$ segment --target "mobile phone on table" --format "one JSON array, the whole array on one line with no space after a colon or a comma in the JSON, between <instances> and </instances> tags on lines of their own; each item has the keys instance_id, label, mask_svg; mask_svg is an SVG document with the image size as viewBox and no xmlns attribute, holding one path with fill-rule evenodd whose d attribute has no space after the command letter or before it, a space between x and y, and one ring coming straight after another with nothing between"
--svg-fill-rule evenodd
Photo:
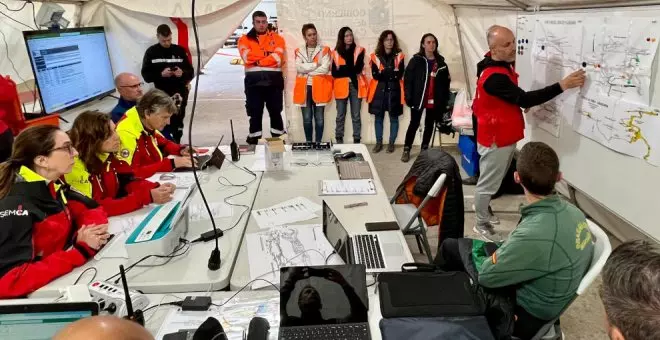
<instances>
[{"instance_id":1,"label":"mobile phone on table","mask_svg":"<svg viewBox=\"0 0 660 340\"><path fill-rule=\"evenodd\" d=\"M365 223L366 230L370 232L384 231L395 230L399 230L400 228L398 222L394 221L389 221L387 222L371 222Z\"/></svg>"}]
</instances>

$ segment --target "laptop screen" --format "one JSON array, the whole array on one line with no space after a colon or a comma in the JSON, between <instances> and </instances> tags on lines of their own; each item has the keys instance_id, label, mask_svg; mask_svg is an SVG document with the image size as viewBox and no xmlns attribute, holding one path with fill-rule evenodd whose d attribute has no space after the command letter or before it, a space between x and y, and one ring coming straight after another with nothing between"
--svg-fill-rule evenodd
<instances>
[{"instance_id":1,"label":"laptop screen","mask_svg":"<svg viewBox=\"0 0 660 340\"><path fill-rule=\"evenodd\" d=\"M98 314L98 305L95 303L64 303L66 304L30 305L16 305L0 306L0 334L2 339L19 339L34 340L51 339L59 330L72 323L80 319L93 316Z\"/></svg>"},{"instance_id":2,"label":"laptop screen","mask_svg":"<svg viewBox=\"0 0 660 340\"><path fill-rule=\"evenodd\" d=\"M352 323L368 323L368 301L366 283L365 265L342 265L340 266L288 267L281 268L280 315L280 327L307 326Z\"/></svg>"},{"instance_id":3,"label":"laptop screen","mask_svg":"<svg viewBox=\"0 0 660 340\"><path fill-rule=\"evenodd\" d=\"M323 201L323 232L329 242L345 263L351 263L349 256L348 240L349 236L346 230L336 216L332 211L325 201Z\"/></svg>"}]
</instances>

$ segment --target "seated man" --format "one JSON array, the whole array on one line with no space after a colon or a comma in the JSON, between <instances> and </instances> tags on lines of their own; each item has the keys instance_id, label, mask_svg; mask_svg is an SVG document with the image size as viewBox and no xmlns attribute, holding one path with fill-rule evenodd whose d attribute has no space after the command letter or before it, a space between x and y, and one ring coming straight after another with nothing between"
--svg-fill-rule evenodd
<instances>
[{"instance_id":1,"label":"seated man","mask_svg":"<svg viewBox=\"0 0 660 340\"><path fill-rule=\"evenodd\" d=\"M485 245L480 241L464 239L447 239L441 246L436 263L446 270L465 270L476 279L487 294L508 295L515 291L515 315L514 336L523 339L529 339L544 325L558 316L574 297L580 282L589 267L593 252L592 238L585 216L579 209L553 193L555 183L561 179L558 156L548 145L538 142L529 142L520 150L514 179L523 186L528 204L521 211L522 217L517 227L499 248L491 243Z\"/></svg>"},{"instance_id":2,"label":"seated man","mask_svg":"<svg viewBox=\"0 0 660 340\"><path fill-rule=\"evenodd\" d=\"M603 270L602 275L603 282L601 290L601 294L607 317L608 333L611 340L660 340L660 246L656 243L639 240L622 244L612 252Z\"/></svg>"},{"instance_id":3,"label":"seated man","mask_svg":"<svg viewBox=\"0 0 660 340\"><path fill-rule=\"evenodd\" d=\"M146 329L135 322L126 320L115 316L95 316L78 320L70 324L58 332L53 339L56 340L85 340L89 339L106 340L153 340L154 338Z\"/></svg>"},{"instance_id":4,"label":"seated man","mask_svg":"<svg viewBox=\"0 0 660 340\"><path fill-rule=\"evenodd\" d=\"M120 97L118 102L111 112L111 118L114 123L118 123L127 111L135 106L137 102L143 95L142 88L143 83L140 80L136 75L129 73L120 73L115 79L115 85Z\"/></svg>"},{"instance_id":5,"label":"seated man","mask_svg":"<svg viewBox=\"0 0 660 340\"><path fill-rule=\"evenodd\" d=\"M136 178L149 178L157 172L170 172L176 168L188 168L192 167L190 156L190 148L175 143L168 140L159 132L170 122L170 118L177 110L172 98L162 91L155 89L148 92L140 99L135 107L129 109L117 125L116 130L120 138L121 145L118 158L130 164L133 169ZM173 158L167 158L171 154Z\"/></svg>"}]
</instances>

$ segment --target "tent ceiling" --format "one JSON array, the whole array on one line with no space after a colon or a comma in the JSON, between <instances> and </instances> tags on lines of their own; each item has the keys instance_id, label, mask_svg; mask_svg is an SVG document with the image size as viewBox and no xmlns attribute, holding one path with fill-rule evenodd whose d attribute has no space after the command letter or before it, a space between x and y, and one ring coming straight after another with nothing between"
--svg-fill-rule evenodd
<instances>
[{"instance_id":1,"label":"tent ceiling","mask_svg":"<svg viewBox=\"0 0 660 340\"><path fill-rule=\"evenodd\" d=\"M462 6L460 5L474 6L497 7L517 7L523 9L532 9L537 7L541 9L564 9L577 8L600 7L613 7L632 6L655 5L659 5L660 1L644 0L633 1L615 0L531 0L493 0L489 1L485 0L439 0L442 2L451 5Z\"/></svg>"}]
</instances>

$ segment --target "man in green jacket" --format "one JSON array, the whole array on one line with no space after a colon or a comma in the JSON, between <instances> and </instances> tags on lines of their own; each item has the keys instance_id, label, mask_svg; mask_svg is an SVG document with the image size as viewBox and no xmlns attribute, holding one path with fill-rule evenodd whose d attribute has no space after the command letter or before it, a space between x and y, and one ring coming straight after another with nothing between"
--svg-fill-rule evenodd
<instances>
[{"instance_id":1,"label":"man in green jacket","mask_svg":"<svg viewBox=\"0 0 660 340\"><path fill-rule=\"evenodd\" d=\"M553 193L555 183L561 179L558 156L548 145L538 142L530 142L523 147L517 161L517 170L513 178L524 187L527 204L521 211L521 219L517 227L500 247L471 239L471 247L461 246L466 244L465 240L448 240L443 242L436 263L446 270L464 270L477 273L479 285L491 292L515 289L515 312L514 336L523 339L529 339L544 325L558 316L574 297L580 282L589 267L593 252L593 241L584 214L576 207Z\"/></svg>"}]
</instances>

